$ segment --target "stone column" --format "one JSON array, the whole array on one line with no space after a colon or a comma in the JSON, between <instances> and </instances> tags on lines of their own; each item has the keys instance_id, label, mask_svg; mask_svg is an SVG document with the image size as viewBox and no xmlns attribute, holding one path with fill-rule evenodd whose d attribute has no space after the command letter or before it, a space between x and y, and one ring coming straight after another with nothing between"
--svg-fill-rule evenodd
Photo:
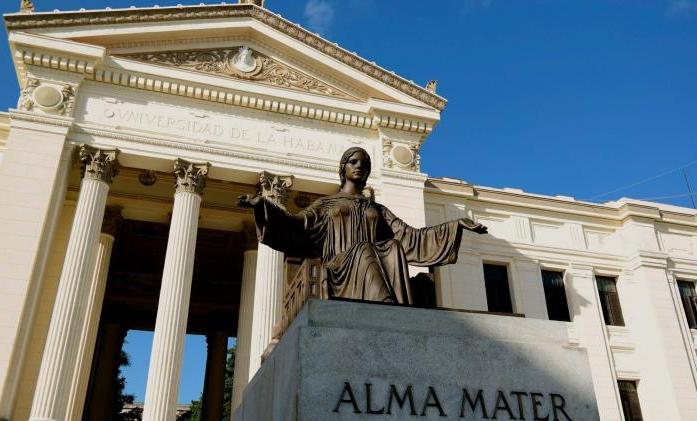
<instances>
[{"instance_id":1,"label":"stone column","mask_svg":"<svg viewBox=\"0 0 697 421\"><path fill-rule=\"evenodd\" d=\"M249 367L252 321L254 307L254 294L257 258L257 241L255 229L253 223L245 226L246 240L246 245L244 255L239 312L238 318L237 337L235 356L231 410L233 413L242 401L242 394L250 378L249 371Z\"/></svg>"},{"instance_id":2,"label":"stone column","mask_svg":"<svg viewBox=\"0 0 697 421\"><path fill-rule=\"evenodd\" d=\"M103 325L100 337L96 364L94 366L94 373L89 402L86 411L86 421L93 421L108 420L111 415L111 411L113 407L114 389L117 379L117 375L120 365L122 349L127 332L121 325L117 323L110 322Z\"/></svg>"},{"instance_id":3,"label":"stone column","mask_svg":"<svg viewBox=\"0 0 697 421\"><path fill-rule=\"evenodd\" d=\"M78 345L77 363L74 371L66 418L67 421L81 421L83 411L95 347L110 262L112 249L116 232L122 220L120 206L108 206L106 210L97 249L96 265L90 282L86 316L83 323Z\"/></svg>"},{"instance_id":4,"label":"stone column","mask_svg":"<svg viewBox=\"0 0 697 421\"><path fill-rule=\"evenodd\" d=\"M250 349L249 378L253 377L260 366L262 355L271 341L274 324L281 319L281 311L283 296L284 270L284 254L273 249L263 244L259 244L258 250L254 292L254 300ZM259 194L280 206L285 208L290 187L293 182L293 176L281 176L265 172L260 173Z\"/></svg>"},{"instance_id":5,"label":"stone column","mask_svg":"<svg viewBox=\"0 0 697 421\"><path fill-rule=\"evenodd\" d=\"M90 285L96 262L96 253L109 185L117 172L117 150L106 151L82 145L79 152L79 158L83 165L81 186L56 297L30 415L30 420L65 420L72 379L78 356L78 344L87 310Z\"/></svg>"},{"instance_id":6,"label":"stone column","mask_svg":"<svg viewBox=\"0 0 697 421\"><path fill-rule=\"evenodd\" d=\"M226 332L216 332L206 336L207 345L207 357L205 378L202 399L202 406L201 421L218 421L222 420L225 383L225 379L227 356L227 343L228 337Z\"/></svg>"},{"instance_id":7,"label":"stone column","mask_svg":"<svg viewBox=\"0 0 697 421\"><path fill-rule=\"evenodd\" d=\"M174 172L176 179L176 189L161 286L147 382L143 421L168 421L175 420L177 394L180 381L183 348L190 298L197 231L201 199L209 164L197 164L177 159L174 166Z\"/></svg>"}]
</instances>

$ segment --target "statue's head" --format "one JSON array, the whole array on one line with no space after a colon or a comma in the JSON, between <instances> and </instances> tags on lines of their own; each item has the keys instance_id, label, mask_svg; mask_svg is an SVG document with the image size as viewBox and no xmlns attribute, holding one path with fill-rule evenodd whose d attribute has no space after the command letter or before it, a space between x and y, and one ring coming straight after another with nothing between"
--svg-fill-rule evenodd
<instances>
[{"instance_id":1,"label":"statue's head","mask_svg":"<svg viewBox=\"0 0 697 421\"><path fill-rule=\"evenodd\" d=\"M361 187L364 187L371 172L371 162L370 157L366 150L360 147L351 147L344 152L341 158L339 168L339 174L342 187L346 181L346 165L351 160L357 158L363 161L364 167L363 169Z\"/></svg>"}]
</instances>

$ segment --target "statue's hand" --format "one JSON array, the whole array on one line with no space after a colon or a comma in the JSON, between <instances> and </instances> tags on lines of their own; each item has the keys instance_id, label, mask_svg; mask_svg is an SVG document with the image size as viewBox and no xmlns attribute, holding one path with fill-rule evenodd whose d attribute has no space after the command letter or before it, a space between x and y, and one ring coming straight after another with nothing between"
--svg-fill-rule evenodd
<instances>
[{"instance_id":1,"label":"statue's hand","mask_svg":"<svg viewBox=\"0 0 697 421\"><path fill-rule=\"evenodd\" d=\"M259 204L260 203L262 199L260 195L243 195L238 197L238 206L245 208L252 208Z\"/></svg>"},{"instance_id":2,"label":"statue's hand","mask_svg":"<svg viewBox=\"0 0 697 421\"><path fill-rule=\"evenodd\" d=\"M462 227L470 231L480 234L484 234L488 233L488 228L480 223L476 223L470 219L466 218L462 218L458 221Z\"/></svg>"}]
</instances>

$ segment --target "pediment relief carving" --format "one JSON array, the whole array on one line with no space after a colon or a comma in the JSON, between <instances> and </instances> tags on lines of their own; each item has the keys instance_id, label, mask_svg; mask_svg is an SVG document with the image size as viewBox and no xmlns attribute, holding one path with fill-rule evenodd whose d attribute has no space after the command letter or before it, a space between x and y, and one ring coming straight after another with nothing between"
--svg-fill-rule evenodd
<instances>
[{"instance_id":1,"label":"pediment relief carving","mask_svg":"<svg viewBox=\"0 0 697 421\"><path fill-rule=\"evenodd\" d=\"M314 77L310 76L279 61L247 47L239 47L142 53L117 55L120 57L153 64L168 66L238 79L251 81L267 85L350 100L358 100L355 97Z\"/></svg>"}]
</instances>

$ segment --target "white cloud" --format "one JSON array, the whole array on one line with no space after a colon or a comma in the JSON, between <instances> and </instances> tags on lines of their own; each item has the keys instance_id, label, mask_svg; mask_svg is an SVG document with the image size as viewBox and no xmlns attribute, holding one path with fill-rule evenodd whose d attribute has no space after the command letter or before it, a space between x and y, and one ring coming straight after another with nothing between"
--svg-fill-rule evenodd
<instances>
[{"instance_id":1,"label":"white cloud","mask_svg":"<svg viewBox=\"0 0 697 421\"><path fill-rule=\"evenodd\" d=\"M670 17L683 17L692 15L697 13L697 0L671 0L667 10L666 15Z\"/></svg>"},{"instance_id":2,"label":"white cloud","mask_svg":"<svg viewBox=\"0 0 697 421\"><path fill-rule=\"evenodd\" d=\"M311 29L323 35L326 33L334 19L335 14L333 5L325 0L308 0L305 5L304 16L307 21L307 26Z\"/></svg>"}]
</instances>

